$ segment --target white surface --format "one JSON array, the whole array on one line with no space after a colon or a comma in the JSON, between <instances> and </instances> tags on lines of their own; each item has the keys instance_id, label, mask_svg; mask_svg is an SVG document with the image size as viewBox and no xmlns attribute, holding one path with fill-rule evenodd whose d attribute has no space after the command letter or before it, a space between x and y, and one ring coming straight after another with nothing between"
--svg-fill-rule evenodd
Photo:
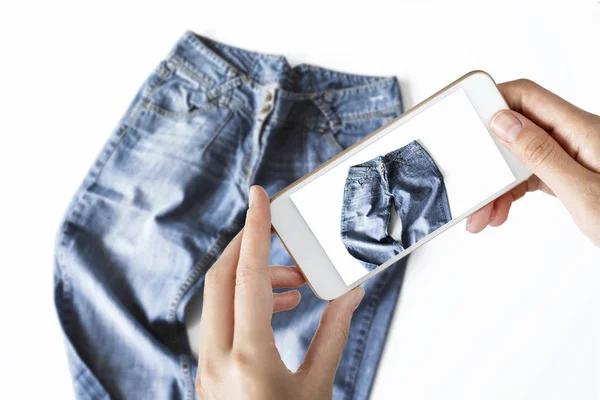
<instances>
[{"instance_id":1,"label":"white surface","mask_svg":"<svg viewBox=\"0 0 600 400\"><path fill-rule=\"evenodd\" d=\"M465 91L461 88L385 135L367 147L342 162L321 176L289 196L293 201L346 284L350 285L369 273L347 250L340 237L340 216L343 205L344 189L349 168L400 148L415 140L428 152L443 175L452 216L456 218L510 184L515 181L515 177L499 151L495 143L466 95Z\"/></svg>"},{"instance_id":2,"label":"white surface","mask_svg":"<svg viewBox=\"0 0 600 400\"><path fill-rule=\"evenodd\" d=\"M54 235L67 203L144 78L188 27L222 41L257 50L286 54L292 63L307 62L357 73L398 75L408 108L471 69L484 69L500 81L522 77L534 79L585 109L600 113L599 53L600 5L597 0L541 1L372 1L358 5L309 0L285 7L280 1L223 2L175 1L165 2L21 2L7 0L0 3L1 92L0 101L0 165L2 234L0 303L2 312L0 335L0 399L73 398L64 349L52 301L52 253ZM373 391L374 399L597 399L600 395L600 289L600 254L581 235L557 200L536 193L516 204L506 225L475 236L464 233L462 223L413 255Z\"/></svg>"}]
</instances>

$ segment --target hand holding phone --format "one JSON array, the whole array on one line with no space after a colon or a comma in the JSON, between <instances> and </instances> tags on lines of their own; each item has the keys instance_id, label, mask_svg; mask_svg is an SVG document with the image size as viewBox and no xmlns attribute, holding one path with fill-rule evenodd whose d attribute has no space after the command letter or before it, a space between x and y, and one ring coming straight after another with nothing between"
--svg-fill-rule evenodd
<instances>
[{"instance_id":1,"label":"hand holding phone","mask_svg":"<svg viewBox=\"0 0 600 400\"><path fill-rule=\"evenodd\" d=\"M333 382L348 334L353 313L365 293L359 288L329 303L323 312L319 325L303 362L297 372L290 371L284 363L277 347L271 324L272 313L294 308L300 300L300 294L295 290L274 294L273 289L299 287L305 282L293 267L269 267L270 233L270 215L268 195L261 187L253 186L249 194L249 207L244 228L229 244L219 259L206 275L203 310L200 329L201 342L195 390L200 398L213 398L236 399L246 398L265 399L324 399L333 397Z\"/></svg>"},{"instance_id":2,"label":"hand holding phone","mask_svg":"<svg viewBox=\"0 0 600 400\"><path fill-rule=\"evenodd\" d=\"M505 110L495 115L490 124L493 133L517 158L535 174L529 179L476 212L467 219L467 230L473 233L481 232L487 225L500 226L506 221L512 203L522 197L528 192L539 190L558 197L570 212L576 224L598 247L600 244L600 116L582 110L532 81L522 79L498 84L511 110Z\"/></svg>"},{"instance_id":3,"label":"hand holding phone","mask_svg":"<svg viewBox=\"0 0 600 400\"><path fill-rule=\"evenodd\" d=\"M271 202L273 227L319 297L326 299L336 298L399 260L486 204L515 187L531 176L530 171L490 134L487 128L492 115L508 107L489 74L477 71L466 75L433 96L332 159L274 196Z\"/></svg>"}]
</instances>

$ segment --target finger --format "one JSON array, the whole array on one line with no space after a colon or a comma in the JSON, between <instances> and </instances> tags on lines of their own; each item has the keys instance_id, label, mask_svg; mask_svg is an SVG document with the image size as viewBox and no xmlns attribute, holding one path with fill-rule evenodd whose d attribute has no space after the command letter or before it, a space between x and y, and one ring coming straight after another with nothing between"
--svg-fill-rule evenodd
<instances>
[{"instance_id":1,"label":"finger","mask_svg":"<svg viewBox=\"0 0 600 400\"><path fill-rule=\"evenodd\" d=\"M564 121L569 120L569 124L574 124L573 116L579 114L583 115L587 113L536 83L527 79L518 79L518 80L501 83L498 87L511 109L524 115L537 125L546 130L564 130Z\"/></svg>"},{"instance_id":2,"label":"finger","mask_svg":"<svg viewBox=\"0 0 600 400\"><path fill-rule=\"evenodd\" d=\"M296 290L292 290L286 292L273 294L273 313L277 312L290 310L294 308L298 305L301 300L301 294Z\"/></svg>"},{"instance_id":3,"label":"finger","mask_svg":"<svg viewBox=\"0 0 600 400\"><path fill-rule=\"evenodd\" d=\"M569 198L568 194L574 190L580 191L592 177L592 173L574 160L547 132L519 113L507 110L503 110L494 115L490 123L491 131L522 163L548 186L563 201Z\"/></svg>"},{"instance_id":4,"label":"finger","mask_svg":"<svg viewBox=\"0 0 600 400\"><path fill-rule=\"evenodd\" d=\"M273 289L286 288L297 288L306 284L306 279L302 274L297 266L271 266L269 272L270 270L271 285Z\"/></svg>"},{"instance_id":5,"label":"finger","mask_svg":"<svg viewBox=\"0 0 600 400\"><path fill-rule=\"evenodd\" d=\"M509 192L496 199L493 203L493 208L491 213L489 225L493 227L497 227L503 224L507 220L511 206L513 202L512 194Z\"/></svg>"},{"instance_id":6,"label":"finger","mask_svg":"<svg viewBox=\"0 0 600 400\"><path fill-rule=\"evenodd\" d=\"M238 267L236 272L234 317L235 321L234 346L241 346L255 345L260 341L268 340L274 341L272 330L270 325L273 308L273 297L269 269L270 231L271 227L269 199L265 191L258 186L254 186L250 189L249 198L249 204L240 251Z\"/></svg>"},{"instance_id":7,"label":"finger","mask_svg":"<svg viewBox=\"0 0 600 400\"><path fill-rule=\"evenodd\" d=\"M516 201L524 196L526 193L537 190L539 186L539 179L534 174L528 180L520 184L514 188L507 194L512 200L512 201ZM537 182L533 185L532 182Z\"/></svg>"},{"instance_id":8,"label":"finger","mask_svg":"<svg viewBox=\"0 0 600 400\"><path fill-rule=\"evenodd\" d=\"M536 176L532 175L529 179L512 189L509 193L511 198L513 202L523 197L526 193L533 192L538 190L550 195L555 196L553 192Z\"/></svg>"},{"instance_id":9,"label":"finger","mask_svg":"<svg viewBox=\"0 0 600 400\"><path fill-rule=\"evenodd\" d=\"M532 175L525 183L526 187L525 193L534 191L538 190L550 195L555 197L555 195L549 187L536 176ZM517 195L514 192L513 195L514 200L519 199L514 197Z\"/></svg>"},{"instance_id":10,"label":"finger","mask_svg":"<svg viewBox=\"0 0 600 400\"><path fill-rule=\"evenodd\" d=\"M522 114L543 129L551 133L551 135L570 156L586 167L596 172L600 172L600 161L593 162L596 157L589 157L600 152L600 139L596 134L600 120L597 116L582 110L534 82L524 79L499 84L498 86L510 108Z\"/></svg>"},{"instance_id":11,"label":"finger","mask_svg":"<svg viewBox=\"0 0 600 400\"><path fill-rule=\"evenodd\" d=\"M494 204L495 203L491 202L474 213L467 219L467 223L465 228L468 232L473 233L478 233L482 231L489 223L491 219L491 214Z\"/></svg>"},{"instance_id":12,"label":"finger","mask_svg":"<svg viewBox=\"0 0 600 400\"><path fill-rule=\"evenodd\" d=\"M298 371L299 374L308 375L310 380L314 382L316 386L321 385L332 386L335 374L344 348L346 343L352 316L354 311L364 296L364 290L358 287L339 298L329 303L325 309L322 316L317 330L310 345L304 360Z\"/></svg>"},{"instance_id":13,"label":"finger","mask_svg":"<svg viewBox=\"0 0 600 400\"><path fill-rule=\"evenodd\" d=\"M234 307L235 273L240 251L242 234L240 232L228 245L219 259L206 274L205 281L202 314L200 325L201 345L200 355L208 349L226 351L231 348L234 330Z\"/></svg>"},{"instance_id":14,"label":"finger","mask_svg":"<svg viewBox=\"0 0 600 400\"><path fill-rule=\"evenodd\" d=\"M537 176L532 175L527 181L523 182L500 197L493 201L493 207L491 211L485 207L477 211L467 218L466 230L470 231L470 229L481 231L484 227L479 226L481 223L489 218L489 225L495 227L502 225L506 221L512 204L529 192L539 190L554 196L554 194ZM470 225L474 217L478 222L472 226ZM486 215L489 211L489 217Z\"/></svg>"},{"instance_id":15,"label":"finger","mask_svg":"<svg viewBox=\"0 0 600 400\"><path fill-rule=\"evenodd\" d=\"M495 227L502 225L507 219L512 203L523 197L526 193L544 189L541 182L537 176L533 175L528 179L494 201L494 207L492 211L489 225Z\"/></svg>"}]
</instances>

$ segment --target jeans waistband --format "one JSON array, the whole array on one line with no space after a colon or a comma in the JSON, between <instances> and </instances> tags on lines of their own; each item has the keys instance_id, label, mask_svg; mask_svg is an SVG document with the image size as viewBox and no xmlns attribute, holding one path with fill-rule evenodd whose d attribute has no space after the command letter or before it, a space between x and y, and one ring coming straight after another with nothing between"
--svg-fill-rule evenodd
<instances>
[{"instance_id":1,"label":"jeans waistband","mask_svg":"<svg viewBox=\"0 0 600 400\"><path fill-rule=\"evenodd\" d=\"M216 92L234 87L246 82L251 82L255 85L275 87L278 91L278 99L296 102L306 100L313 101L324 114L331 113L330 117L346 120L368 118L369 114L390 110L401 111L401 100L399 84L395 77L384 77L348 74L306 64L302 64L292 67L284 56L259 53L227 45L199 35L188 30L173 47L168 57L188 70L203 86Z\"/></svg>"},{"instance_id":2,"label":"jeans waistband","mask_svg":"<svg viewBox=\"0 0 600 400\"><path fill-rule=\"evenodd\" d=\"M424 153L423 149L419 143L415 140L400 148L388 153L383 156L378 156L371 160L349 167L348 178L358 177L375 176L379 176L380 169L385 167L385 164L395 161L406 160L417 155L423 155Z\"/></svg>"}]
</instances>

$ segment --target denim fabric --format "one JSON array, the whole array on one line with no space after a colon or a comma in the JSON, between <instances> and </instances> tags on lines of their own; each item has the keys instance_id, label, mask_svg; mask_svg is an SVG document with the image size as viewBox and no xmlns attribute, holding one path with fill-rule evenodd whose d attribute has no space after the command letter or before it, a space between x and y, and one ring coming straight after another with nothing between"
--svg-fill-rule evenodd
<instances>
[{"instance_id":1,"label":"denim fabric","mask_svg":"<svg viewBox=\"0 0 600 400\"><path fill-rule=\"evenodd\" d=\"M56 243L55 302L65 337L77 397L83 399L195 399L196 362L190 350L184 320L186 306L194 295L201 294L205 274L244 223L250 185L259 183L272 195L402 112L397 79L345 74L308 65L290 66L284 57L260 54L228 46L187 31L144 82L81 185L67 211ZM349 339L335 380L334 395L335 399L367 398L403 277L404 263L377 276L365 285L366 295L353 320ZM274 315L272 324L283 360L293 370L301 363L325 305L304 286L302 302L295 310ZM272 264L287 265L293 263L279 241L273 236L271 258Z\"/></svg>"},{"instance_id":2,"label":"denim fabric","mask_svg":"<svg viewBox=\"0 0 600 400\"><path fill-rule=\"evenodd\" d=\"M341 220L341 238L348 252L369 271L382 264L422 238L450 221L452 217L442 174L430 156L416 140L409 144L385 155L349 168L348 175L345 186ZM401 243L393 239L388 233L392 204L394 205L402 224Z\"/></svg>"}]
</instances>

